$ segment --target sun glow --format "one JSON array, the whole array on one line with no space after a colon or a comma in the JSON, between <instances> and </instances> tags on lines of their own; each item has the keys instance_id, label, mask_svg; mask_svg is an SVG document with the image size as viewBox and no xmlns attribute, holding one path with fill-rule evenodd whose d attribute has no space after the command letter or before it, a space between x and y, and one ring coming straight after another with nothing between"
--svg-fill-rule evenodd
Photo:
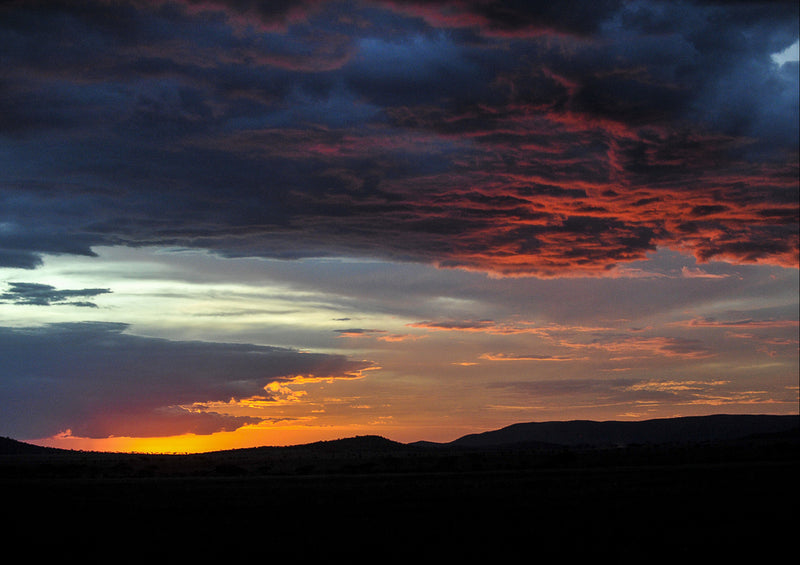
<instances>
[{"instance_id":1,"label":"sun glow","mask_svg":"<svg viewBox=\"0 0 800 565\"><path fill-rule=\"evenodd\" d=\"M81 451L92 451L126 453L178 454L193 453L200 453L224 450L267 446L283 446L304 444L324 440L332 440L366 433L362 427L357 425L319 426L294 423L288 424L277 424L266 426L247 426L231 432L222 432L206 435L187 434L163 437L125 437L89 438L74 436L68 431L49 438L30 440L30 443L42 446Z\"/></svg>"}]
</instances>

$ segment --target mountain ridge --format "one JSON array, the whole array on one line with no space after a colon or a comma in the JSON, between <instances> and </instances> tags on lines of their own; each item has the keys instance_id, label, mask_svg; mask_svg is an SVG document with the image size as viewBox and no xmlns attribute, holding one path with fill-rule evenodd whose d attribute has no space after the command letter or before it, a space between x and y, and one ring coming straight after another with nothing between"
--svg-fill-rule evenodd
<instances>
[{"instance_id":1,"label":"mountain ridge","mask_svg":"<svg viewBox=\"0 0 800 565\"><path fill-rule=\"evenodd\" d=\"M607 421L577 420L517 423L496 430L466 435L444 445L456 447L494 447L517 444L538 444L576 447L581 446L609 447L636 444L654 444L734 440L758 434L768 434L792 430L800 427L800 415L738 415L718 414L714 415L651 419L638 421Z\"/></svg>"},{"instance_id":2,"label":"mountain ridge","mask_svg":"<svg viewBox=\"0 0 800 565\"><path fill-rule=\"evenodd\" d=\"M215 451L206 454L240 453L273 450L311 450L323 452L354 451L384 452L411 448L424 449L458 448L475 449L523 446L537 448L594 447L616 447L638 444L696 443L735 440L757 435L787 432L800 428L800 415L740 415L716 414L716 415L662 418L634 421L609 420L605 421L585 420L522 422L489 431L467 434L449 442L421 441L402 443L377 435L365 435L286 446L264 446ZM9 438L0 437L0 455L69 453L73 450L44 447Z\"/></svg>"},{"instance_id":3,"label":"mountain ridge","mask_svg":"<svg viewBox=\"0 0 800 565\"><path fill-rule=\"evenodd\" d=\"M0 455L28 455L43 454L65 452L70 451L57 448L47 447L41 446L18 440L6 437L0 437Z\"/></svg>"}]
</instances>

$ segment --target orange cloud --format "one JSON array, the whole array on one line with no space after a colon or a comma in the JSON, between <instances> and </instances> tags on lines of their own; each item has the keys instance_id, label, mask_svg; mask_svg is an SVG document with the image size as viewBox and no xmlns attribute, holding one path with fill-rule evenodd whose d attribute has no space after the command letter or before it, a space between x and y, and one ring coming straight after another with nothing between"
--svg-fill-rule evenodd
<instances>
[{"instance_id":1,"label":"orange cloud","mask_svg":"<svg viewBox=\"0 0 800 565\"><path fill-rule=\"evenodd\" d=\"M589 359L585 357L575 358L575 357L532 354L495 353L485 353L480 356L481 359L485 359L491 361L521 361L544 362L580 361Z\"/></svg>"},{"instance_id":2,"label":"orange cloud","mask_svg":"<svg viewBox=\"0 0 800 565\"><path fill-rule=\"evenodd\" d=\"M796 320L760 320L754 319L724 320L717 320L713 318L695 318L690 320L675 322L671 325L690 327L719 328L728 328L761 329L779 328L796 327L800 325L800 321Z\"/></svg>"}]
</instances>

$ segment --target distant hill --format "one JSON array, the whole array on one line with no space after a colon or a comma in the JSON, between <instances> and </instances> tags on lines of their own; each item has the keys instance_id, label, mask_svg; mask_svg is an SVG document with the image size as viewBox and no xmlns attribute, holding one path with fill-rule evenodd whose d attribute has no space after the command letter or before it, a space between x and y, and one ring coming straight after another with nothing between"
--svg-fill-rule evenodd
<instances>
[{"instance_id":1,"label":"distant hill","mask_svg":"<svg viewBox=\"0 0 800 565\"><path fill-rule=\"evenodd\" d=\"M302 445L304 447L321 451L328 450L346 450L378 452L391 451L404 448L406 444L398 442L376 435L366 435L334 440L316 442Z\"/></svg>"},{"instance_id":2,"label":"distant hill","mask_svg":"<svg viewBox=\"0 0 800 565\"><path fill-rule=\"evenodd\" d=\"M38 454L52 453L62 451L54 448L42 447L8 438L4 437L0 437L0 455L15 455Z\"/></svg>"},{"instance_id":3,"label":"distant hill","mask_svg":"<svg viewBox=\"0 0 800 565\"><path fill-rule=\"evenodd\" d=\"M602 447L637 444L693 443L734 440L761 434L772 434L797 429L800 425L800 415L783 416L765 415L711 415L713 416L686 417L625 422L621 421L558 421L535 423L519 423L497 430L467 435L443 445L459 447L484 448L518 444L553 444L565 446L595 446Z\"/></svg>"},{"instance_id":4,"label":"distant hill","mask_svg":"<svg viewBox=\"0 0 800 565\"><path fill-rule=\"evenodd\" d=\"M714 415L710 416L657 419L642 421L597 421L583 420L518 423L496 430L467 435L447 443L424 441L401 443L376 435L367 435L281 447L269 446L218 451L206 455L214 454L234 457L269 456L280 453L286 456L301 457L312 454L317 457L344 457L367 454L375 456L409 453L416 450L435 451L448 448L488 449L509 446L532 448L595 447L611 447L650 444L681 444L728 441L763 435L785 433L800 430L800 415L777 416L773 415ZM70 454L78 452L38 446L0 436L0 455Z\"/></svg>"},{"instance_id":5,"label":"distant hill","mask_svg":"<svg viewBox=\"0 0 800 565\"><path fill-rule=\"evenodd\" d=\"M311 443L285 446L281 447L272 447L268 446L251 448L242 448L217 452L215 453L241 453L280 450L287 453L312 452L321 454L330 453L345 453L355 452L379 454L381 453L407 449L408 445L375 435L366 435L332 440L325 440Z\"/></svg>"}]
</instances>

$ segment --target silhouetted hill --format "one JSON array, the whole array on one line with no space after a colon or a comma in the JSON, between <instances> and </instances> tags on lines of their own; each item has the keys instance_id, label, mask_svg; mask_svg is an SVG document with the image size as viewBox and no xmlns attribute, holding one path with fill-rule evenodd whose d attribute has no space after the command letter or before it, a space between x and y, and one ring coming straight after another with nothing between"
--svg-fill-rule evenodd
<instances>
[{"instance_id":1,"label":"silhouetted hill","mask_svg":"<svg viewBox=\"0 0 800 565\"><path fill-rule=\"evenodd\" d=\"M38 446L4 437L0 437L0 455L14 455L39 454L56 453L62 451L58 449Z\"/></svg>"},{"instance_id":2,"label":"silhouetted hill","mask_svg":"<svg viewBox=\"0 0 800 565\"><path fill-rule=\"evenodd\" d=\"M328 440L279 448L285 451L305 451L319 453L346 453L351 452L372 453L376 454L386 452L391 452L405 449L408 445L375 435L366 435L332 440ZM253 448L258 450L266 448ZM248 451L246 448L240 451Z\"/></svg>"},{"instance_id":3,"label":"silhouetted hill","mask_svg":"<svg viewBox=\"0 0 800 565\"><path fill-rule=\"evenodd\" d=\"M688 417L626 422L620 421L561 421L514 424L498 430L464 436L445 445L458 447L485 448L521 444L554 444L564 446L586 446L603 447L651 444L695 443L728 441L761 434L770 434L797 429L800 424L800 415L783 416L765 415L713 415L711 416Z\"/></svg>"},{"instance_id":4,"label":"silhouetted hill","mask_svg":"<svg viewBox=\"0 0 800 565\"><path fill-rule=\"evenodd\" d=\"M266 550L280 561L358 561L359 557L383 563L478 561L515 562L534 555L550 562L612 560L616 563L638 562L655 551L666 561L697 561L704 550L717 561L754 553L776 563L793 548L796 525L785 513L799 502L796 481L800 468L798 417L722 417L634 422L554 422L519 424L484 434L470 435L448 444L403 444L378 436L362 436L283 447L262 447L182 455L87 452L41 448L7 439L0 442L0 478L9 544L39 548L50 542L58 557L66 547L86 560L114 559L139 563L156 555L163 561L206 561L259 558ZM130 540L149 540L142 548ZM641 441L620 448L618 442ZM588 442L613 445L595 448Z\"/></svg>"},{"instance_id":5,"label":"silhouetted hill","mask_svg":"<svg viewBox=\"0 0 800 565\"><path fill-rule=\"evenodd\" d=\"M796 461L800 453L799 416L720 416L649 420L640 422L584 421L521 423L493 431L465 436L449 443L420 442L405 444L374 435L354 437L281 447L268 446L184 455L89 452L44 448L9 439L0 439L0 478L89 479L179 477L191 478L208 477L244 478L249 477L327 476L480 472L543 469L721 463L764 461Z\"/></svg>"},{"instance_id":6,"label":"silhouetted hill","mask_svg":"<svg viewBox=\"0 0 800 565\"><path fill-rule=\"evenodd\" d=\"M493 448L510 446L544 450L571 447L615 447L637 445L682 444L716 442L793 432L795 436L800 428L800 415L712 415L708 416L656 419L641 421L599 421L583 420L518 423L496 430L466 435L448 443L421 441L404 444L374 434L279 447L268 446L227 450L197 455L193 457L227 456L239 459L278 453L285 457L314 456L342 458L350 456L403 454L430 451L440 451L444 448ZM0 436L0 455L53 454L89 454L81 452L38 446Z\"/></svg>"}]
</instances>

